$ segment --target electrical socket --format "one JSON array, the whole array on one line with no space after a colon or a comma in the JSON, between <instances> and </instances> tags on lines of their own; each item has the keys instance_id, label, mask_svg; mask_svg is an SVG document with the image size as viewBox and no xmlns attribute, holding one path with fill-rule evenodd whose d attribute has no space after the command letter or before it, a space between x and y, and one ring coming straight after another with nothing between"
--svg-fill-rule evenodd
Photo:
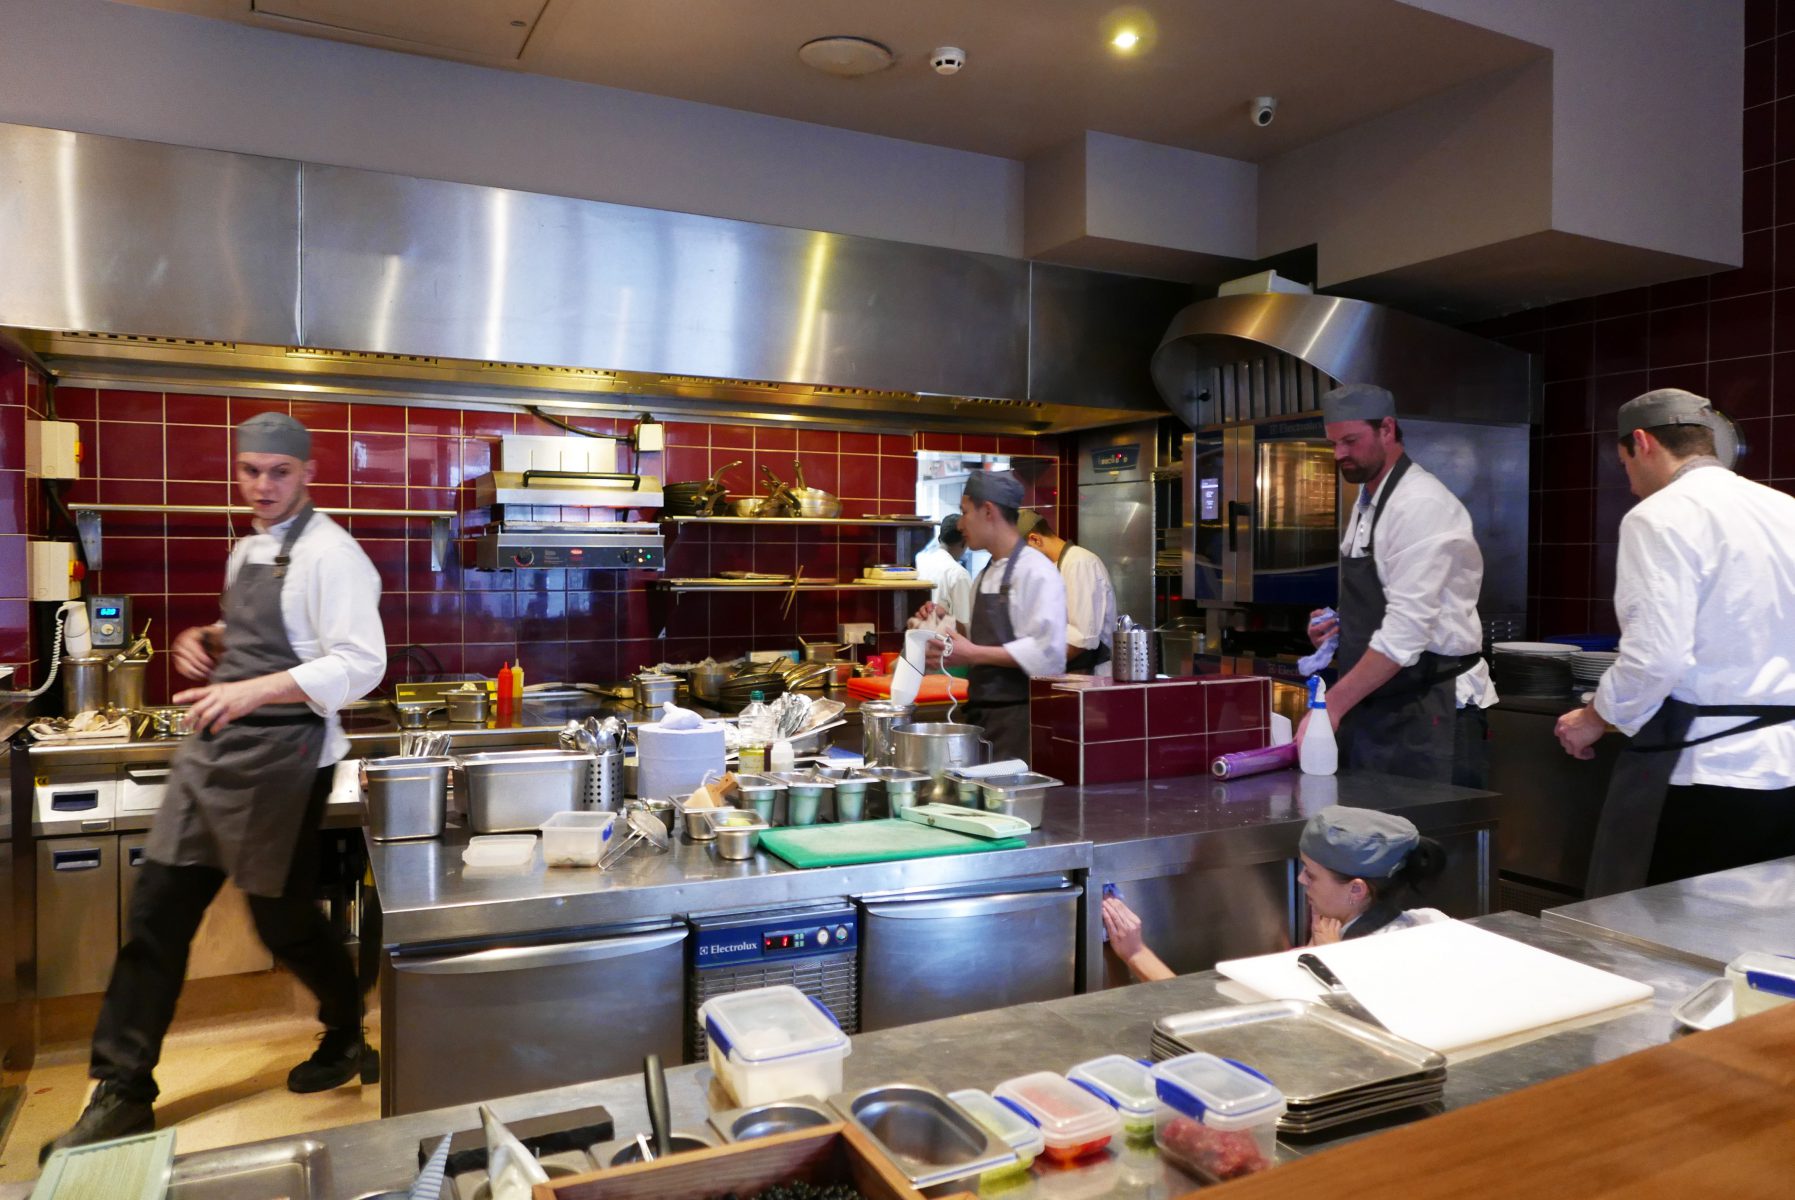
<instances>
[{"instance_id":1,"label":"electrical socket","mask_svg":"<svg viewBox=\"0 0 1795 1200\"><path fill-rule=\"evenodd\" d=\"M852 647L859 647L865 639L875 634L875 625L868 623L845 623L838 626L838 641Z\"/></svg>"}]
</instances>

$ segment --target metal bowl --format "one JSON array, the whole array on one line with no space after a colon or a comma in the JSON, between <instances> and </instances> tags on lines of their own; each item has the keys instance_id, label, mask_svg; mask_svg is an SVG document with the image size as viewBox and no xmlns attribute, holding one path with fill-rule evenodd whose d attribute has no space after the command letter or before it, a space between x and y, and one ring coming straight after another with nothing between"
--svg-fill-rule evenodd
<instances>
[{"instance_id":1,"label":"metal bowl","mask_svg":"<svg viewBox=\"0 0 1795 1200\"><path fill-rule=\"evenodd\" d=\"M731 514L737 517L758 517L762 515L762 507L765 502L764 498L756 497L751 497L732 500L728 502Z\"/></svg>"}]
</instances>

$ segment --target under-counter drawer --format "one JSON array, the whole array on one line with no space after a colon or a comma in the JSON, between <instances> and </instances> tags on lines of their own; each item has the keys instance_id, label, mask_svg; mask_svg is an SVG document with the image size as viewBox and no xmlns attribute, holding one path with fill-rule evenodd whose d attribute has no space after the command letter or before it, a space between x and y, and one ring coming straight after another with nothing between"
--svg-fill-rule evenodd
<instances>
[{"instance_id":1,"label":"under-counter drawer","mask_svg":"<svg viewBox=\"0 0 1795 1200\"><path fill-rule=\"evenodd\" d=\"M36 921L37 943L37 993L42 999L98 992L106 987L117 952L119 934L117 836L50 838L37 842Z\"/></svg>"}]
</instances>

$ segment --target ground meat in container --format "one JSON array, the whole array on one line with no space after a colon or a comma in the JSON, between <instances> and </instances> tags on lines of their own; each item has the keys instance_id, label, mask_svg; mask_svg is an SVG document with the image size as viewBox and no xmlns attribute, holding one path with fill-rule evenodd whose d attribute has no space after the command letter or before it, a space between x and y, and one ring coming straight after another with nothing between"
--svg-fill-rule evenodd
<instances>
[{"instance_id":1,"label":"ground meat in container","mask_svg":"<svg viewBox=\"0 0 1795 1200\"><path fill-rule=\"evenodd\" d=\"M1252 1132L1248 1130L1218 1131L1188 1117L1176 1117L1166 1124L1160 1135L1161 1152L1176 1165L1201 1178L1216 1180L1228 1180L1263 1170L1271 1164L1261 1151Z\"/></svg>"}]
</instances>

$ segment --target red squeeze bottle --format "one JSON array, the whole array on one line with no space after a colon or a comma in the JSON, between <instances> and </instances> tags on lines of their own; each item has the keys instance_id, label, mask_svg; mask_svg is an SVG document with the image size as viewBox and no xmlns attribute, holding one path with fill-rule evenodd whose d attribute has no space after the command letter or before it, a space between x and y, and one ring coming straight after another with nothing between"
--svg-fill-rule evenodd
<instances>
[{"instance_id":1,"label":"red squeeze bottle","mask_svg":"<svg viewBox=\"0 0 1795 1200\"><path fill-rule=\"evenodd\" d=\"M513 710L512 671L508 659L497 676L497 726L506 728L512 724Z\"/></svg>"}]
</instances>

